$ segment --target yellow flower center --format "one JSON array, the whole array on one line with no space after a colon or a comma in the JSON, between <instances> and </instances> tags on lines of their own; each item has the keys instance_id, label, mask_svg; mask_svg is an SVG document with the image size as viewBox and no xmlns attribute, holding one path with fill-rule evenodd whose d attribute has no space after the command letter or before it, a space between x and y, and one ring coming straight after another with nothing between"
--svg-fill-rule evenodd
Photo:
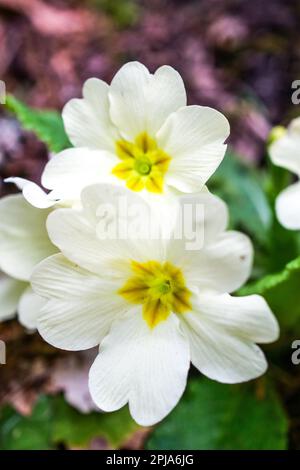
<instances>
[{"instance_id":1,"label":"yellow flower center","mask_svg":"<svg viewBox=\"0 0 300 470\"><path fill-rule=\"evenodd\" d=\"M128 279L121 289L117 293L129 302L135 304L141 304L143 307L143 317L150 328L154 328L159 322L166 320L171 312L181 314L191 309L191 305L190 301L191 293L186 286L184 277L180 269L168 262L161 263L156 261L150 261L142 263L131 261L131 268L133 272L133 276Z\"/></svg>"},{"instance_id":2,"label":"yellow flower center","mask_svg":"<svg viewBox=\"0 0 300 470\"><path fill-rule=\"evenodd\" d=\"M119 178L126 181L126 186L133 191L140 191L144 189L154 193L163 193L163 182L164 176L168 169L171 158L162 150L158 147L156 141L144 132L137 136L134 142L129 142L125 140L120 140L116 142L116 152L118 156L122 161L113 168L112 173Z\"/></svg>"}]
</instances>

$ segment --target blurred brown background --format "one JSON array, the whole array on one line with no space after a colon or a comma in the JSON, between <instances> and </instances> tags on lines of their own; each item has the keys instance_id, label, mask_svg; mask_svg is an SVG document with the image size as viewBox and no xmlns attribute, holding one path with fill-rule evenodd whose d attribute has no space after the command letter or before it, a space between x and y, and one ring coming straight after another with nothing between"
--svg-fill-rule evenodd
<instances>
[{"instance_id":1,"label":"blurred brown background","mask_svg":"<svg viewBox=\"0 0 300 470\"><path fill-rule=\"evenodd\" d=\"M155 0L149 1L119 0L0 0L0 78L6 82L7 90L31 105L40 108L61 108L70 98L81 95L82 84L88 77L97 76L109 82L121 64L131 60L140 60L152 70L163 64L171 64L181 73L187 86L189 103L214 106L224 112L230 120L232 128L231 142L237 152L249 160L259 159L263 156L264 143L271 126L280 122L286 122L298 112L297 106L291 105L291 82L300 77L299 59L300 55L300 2L295 0L252 1L234 0ZM2 177L13 174L38 178L40 167L47 157L45 148L31 136L21 132L16 122L3 116L0 121L0 171Z\"/></svg>"}]
</instances>

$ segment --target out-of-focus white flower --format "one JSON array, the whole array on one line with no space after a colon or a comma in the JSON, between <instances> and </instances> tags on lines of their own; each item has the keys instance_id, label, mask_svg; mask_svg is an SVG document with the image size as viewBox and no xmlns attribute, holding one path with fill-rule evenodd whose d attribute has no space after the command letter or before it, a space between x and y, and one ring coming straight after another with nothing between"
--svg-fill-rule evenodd
<instances>
[{"instance_id":1,"label":"out-of-focus white flower","mask_svg":"<svg viewBox=\"0 0 300 470\"><path fill-rule=\"evenodd\" d=\"M28 285L27 283L12 278L1 272L0 273L0 321L11 319L15 316L18 306L20 298Z\"/></svg>"},{"instance_id":2,"label":"out-of-focus white flower","mask_svg":"<svg viewBox=\"0 0 300 470\"><path fill-rule=\"evenodd\" d=\"M63 111L63 118L67 134L75 148L66 150L54 156L46 166L42 179L42 185L51 192L47 195L38 186L19 178L7 180L17 184L23 190L25 198L37 207L49 207L59 201L73 201L80 198L80 192L85 186L99 182L123 184L132 190L145 193L164 194L176 191L187 193L200 191L222 161L226 148L225 141L229 134L229 125L227 119L220 112L208 107L186 105L186 94L182 78L172 67L166 66L161 67L152 75L142 63L133 62L124 65L114 77L110 86L100 79L92 78L86 81L83 87L83 98L69 100Z\"/></svg>"},{"instance_id":3,"label":"out-of-focus white flower","mask_svg":"<svg viewBox=\"0 0 300 470\"><path fill-rule=\"evenodd\" d=\"M58 251L50 242L46 229L46 221L49 211L43 211L29 205L21 194L3 197L0 201L0 268L3 273L0 278L0 320L11 319L18 310L19 320L24 326L33 330L36 326L36 317L43 300L33 292L30 286L29 281L33 269L35 265L45 258Z\"/></svg>"},{"instance_id":4,"label":"out-of-focus white flower","mask_svg":"<svg viewBox=\"0 0 300 470\"><path fill-rule=\"evenodd\" d=\"M272 143L269 149L270 157L273 163L294 173L300 178L300 117L293 120L288 127L286 132L279 138ZM278 219L283 226L289 229L300 229L300 182L298 181L281 192L277 198L276 203L276 211Z\"/></svg>"},{"instance_id":5,"label":"out-of-focus white flower","mask_svg":"<svg viewBox=\"0 0 300 470\"><path fill-rule=\"evenodd\" d=\"M128 403L133 418L142 425L151 425L164 418L177 403L185 389L190 360L200 372L213 379L226 383L247 381L264 373L268 365L263 353L256 344L274 341L278 335L278 325L267 304L261 296L233 297L228 294L239 288L249 276L252 262L252 247L248 237L238 232L226 230L228 219L227 208L223 202L207 192L179 197L177 217L172 225L167 221L169 234L176 233L181 223L181 209L186 204L203 206L204 210L194 221L200 231L204 231L204 244L200 250L188 251L186 238L159 238L130 236L116 239L99 230L99 208L108 201L116 209L110 214L117 214L120 197L126 196L130 210L138 205L142 206L137 222L140 227L149 227L150 207L144 199L127 189L109 185L93 185L82 191L82 210L58 209L49 214L47 225L50 239L62 252L43 261L35 268L32 278L34 292L48 300L38 316L38 330L47 342L59 348L70 350L85 350L100 344L100 352L90 370L89 385L94 402L104 411L114 411Z\"/></svg>"}]
</instances>

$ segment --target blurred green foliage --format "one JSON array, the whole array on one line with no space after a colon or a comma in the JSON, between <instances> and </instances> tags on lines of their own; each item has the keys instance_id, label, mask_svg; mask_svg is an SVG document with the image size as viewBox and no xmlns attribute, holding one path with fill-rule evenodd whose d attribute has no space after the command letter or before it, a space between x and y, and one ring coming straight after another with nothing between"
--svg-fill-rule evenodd
<instances>
[{"instance_id":1,"label":"blurred green foliage","mask_svg":"<svg viewBox=\"0 0 300 470\"><path fill-rule=\"evenodd\" d=\"M127 408L109 414L97 412L86 414L80 413L65 402L61 395L53 397L41 396L34 408L30 417L20 416L13 408L7 406L0 410L0 449L11 450L24 450L33 449L37 450L54 449L58 447L75 447L82 448L87 447L93 438L102 438L107 448L119 448L139 427L132 419Z\"/></svg>"},{"instance_id":2,"label":"blurred green foliage","mask_svg":"<svg viewBox=\"0 0 300 470\"><path fill-rule=\"evenodd\" d=\"M147 448L160 450L169 449L242 450L287 449L287 436L288 422L279 400L271 384L262 383L256 392L255 384L227 385L218 383L204 378L191 380L183 397L175 409L154 431L147 443Z\"/></svg>"},{"instance_id":3,"label":"blurred green foliage","mask_svg":"<svg viewBox=\"0 0 300 470\"><path fill-rule=\"evenodd\" d=\"M103 11L111 17L119 28L125 28L130 26L134 24L138 17L138 5L136 0L88 0L94 7L99 9Z\"/></svg>"},{"instance_id":4,"label":"blurred green foliage","mask_svg":"<svg viewBox=\"0 0 300 470\"><path fill-rule=\"evenodd\" d=\"M52 110L38 110L31 108L11 95L8 95L6 99L6 103L5 105L9 111L15 114L24 129L34 132L40 140L46 144L50 151L57 152L71 146L71 144L65 132L61 115L57 112Z\"/></svg>"},{"instance_id":5,"label":"blurred green foliage","mask_svg":"<svg viewBox=\"0 0 300 470\"><path fill-rule=\"evenodd\" d=\"M283 330L283 331L292 330L294 336L300 333L300 256L294 260L288 263L284 269L280 272L275 274L270 274L266 276L254 283L252 283L240 289L239 295L244 295L257 294L261 295L265 298L278 319Z\"/></svg>"},{"instance_id":6,"label":"blurred green foliage","mask_svg":"<svg viewBox=\"0 0 300 470\"><path fill-rule=\"evenodd\" d=\"M260 243L267 243L268 233L272 219L272 215L268 200L264 191L265 177L264 173L256 170L241 162L241 159L229 149L223 161L213 177L209 182L209 189L220 197L228 204L230 213L231 225L234 228L239 228L251 235Z\"/></svg>"},{"instance_id":7,"label":"blurred green foliage","mask_svg":"<svg viewBox=\"0 0 300 470\"><path fill-rule=\"evenodd\" d=\"M48 404L48 399L42 396L33 411L32 415L28 417L24 417L18 414L15 410L8 406L0 409L0 449L5 450L28 450L32 449L39 450L46 450L52 448L51 437L51 410Z\"/></svg>"},{"instance_id":8,"label":"blurred green foliage","mask_svg":"<svg viewBox=\"0 0 300 470\"><path fill-rule=\"evenodd\" d=\"M209 182L209 189L220 197L228 204L230 219L230 228L243 231L251 237L255 250L255 256L253 274L253 280L272 272L278 272L284 268L286 264L295 258L300 254L299 245L299 233L284 229L277 220L274 208L276 196L283 186L283 181L287 182L286 171L269 164L269 171L265 168L255 168L248 165L230 149L229 149L222 163Z\"/></svg>"}]
</instances>

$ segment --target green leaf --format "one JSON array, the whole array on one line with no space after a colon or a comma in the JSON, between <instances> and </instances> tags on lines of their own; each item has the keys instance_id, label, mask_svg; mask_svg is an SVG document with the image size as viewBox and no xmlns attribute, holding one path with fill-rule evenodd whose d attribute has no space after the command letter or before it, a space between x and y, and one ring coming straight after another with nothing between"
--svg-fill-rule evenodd
<instances>
[{"instance_id":1,"label":"green leaf","mask_svg":"<svg viewBox=\"0 0 300 470\"><path fill-rule=\"evenodd\" d=\"M265 387L262 394L261 389L258 397L255 391L254 384L232 385L221 384L207 379L191 380L187 390L181 401L175 409L161 424L157 426L147 443L147 448L159 450L168 449L189 449L220 450L285 449L287 445L287 420L277 395L270 384Z\"/></svg>"},{"instance_id":2,"label":"green leaf","mask_svg":"<svg viewBox=\"0 0 300 470\"><path fill-rule=\"evenodd\" d=\"M263 397L256 397L253 384L232 386L220 384L206 379L191 381L183 398L177 407L155 430L147 444L148 449L284 449L286 445L287 422L276 394L270 385L265 388ZM131 418L126 408L116 412L107 414L98 413L82 414L65 403L62 396L39 398L31 416L23 417L10 407L4 407L0 414L0 448L4 450L20 449L52 449L61 444L67 447L86 447L93 437L103 438L111 448L119 448L139 427Z\"/></svg>"},{"instance_id":3,"label":"green leaf","mask_svg":"<svg viewBox=\"0 0 300 470\"><path fill-rule=\"evenodd\" d=\"M32 449L37 450L42 450L51 449L51 425L49 425L51 421L51 410L47 397L41 397L35 407L31 416L25 417L19 414L12 408L7 406L1 409L0 414L0 448L3 450L28 450Z\"/></svg>"},{"instance_id":4,"label":"green leaf","mask_svg":"<svg viewBox=\"0 0 300 470\"><path fill-rule=\"evenodd\" d=\"M71 446L85 447L93 437L100 437L106 440L110 447L117 448L123 444L139 427L132 419L126 407L118 411L111 413L98 413L94 412L89 414L82 414L67 404L62 397L55 397L53 405L55 419L53 423L53 440L57 443L61 442L66 443Z\"/></svg>"},{"instance_id":5,"label":"green leaf","mask_svg":"<svg viewBox=\"0 0 300 470\"><path fill-rule=\"evenodd\" d=\"M289 329L298 327L300 332L300 256L294 260L288 263L282 271L276 274L271 274L254 283L248 285L239 290L238 295L245 295L258 294L263 296L278 319L281 327L284 329Z\"/></svg>"},{"instance_id":6,"label":"green leaf","mask_svg":"<svg viewBox=\"0 0 300 470\"><path fill-rule=\"evenodd\" d=\"M11 112L15 114L17 118L20 122L24 129L34 132L40 140L44 142L48 147L50 151L57 152L72 146L65 132L63 122L61 116L58 112L50 110L39 110L31 108L11 95L8 95L6 99L6 106Z\"/></svg>"},{"instance_id":7,"label":"green leaf","mask_svg":"<svg viewBox=\"0 0 300 470\"><path fill-rule=\"evenodd\" d=\"M210 181L209 188L226 202L229 206L232 227L245 230L249 234L253 236L259 242L264 244L268 242L268 232L270 228L272 220L272 212L263 188L264 182L263 174L241 162L239 158L231 151L228 151L225 158L216 173Z\"/></svg>"},{"instance_id":8,"label":"green leaf","mask_svg":"<svg viewBox=\"0 0 300 470\"><path fill-rule=\"evenodd\" d=\"M132 420L127 407L113 413L107 413L95 412L87 414L83 414L76 410L65 402L62 396L49 397L42 395L34 408L31 416L21 416L12 408L7 406L1 409L0 414L0 449L7 450L15 449L26 450L52 449L61 444L67 447L87 447L92 438L102 437L110 448L117 448L123 445L126 441L140 427Z\"/></svg>"}]
</instances>

